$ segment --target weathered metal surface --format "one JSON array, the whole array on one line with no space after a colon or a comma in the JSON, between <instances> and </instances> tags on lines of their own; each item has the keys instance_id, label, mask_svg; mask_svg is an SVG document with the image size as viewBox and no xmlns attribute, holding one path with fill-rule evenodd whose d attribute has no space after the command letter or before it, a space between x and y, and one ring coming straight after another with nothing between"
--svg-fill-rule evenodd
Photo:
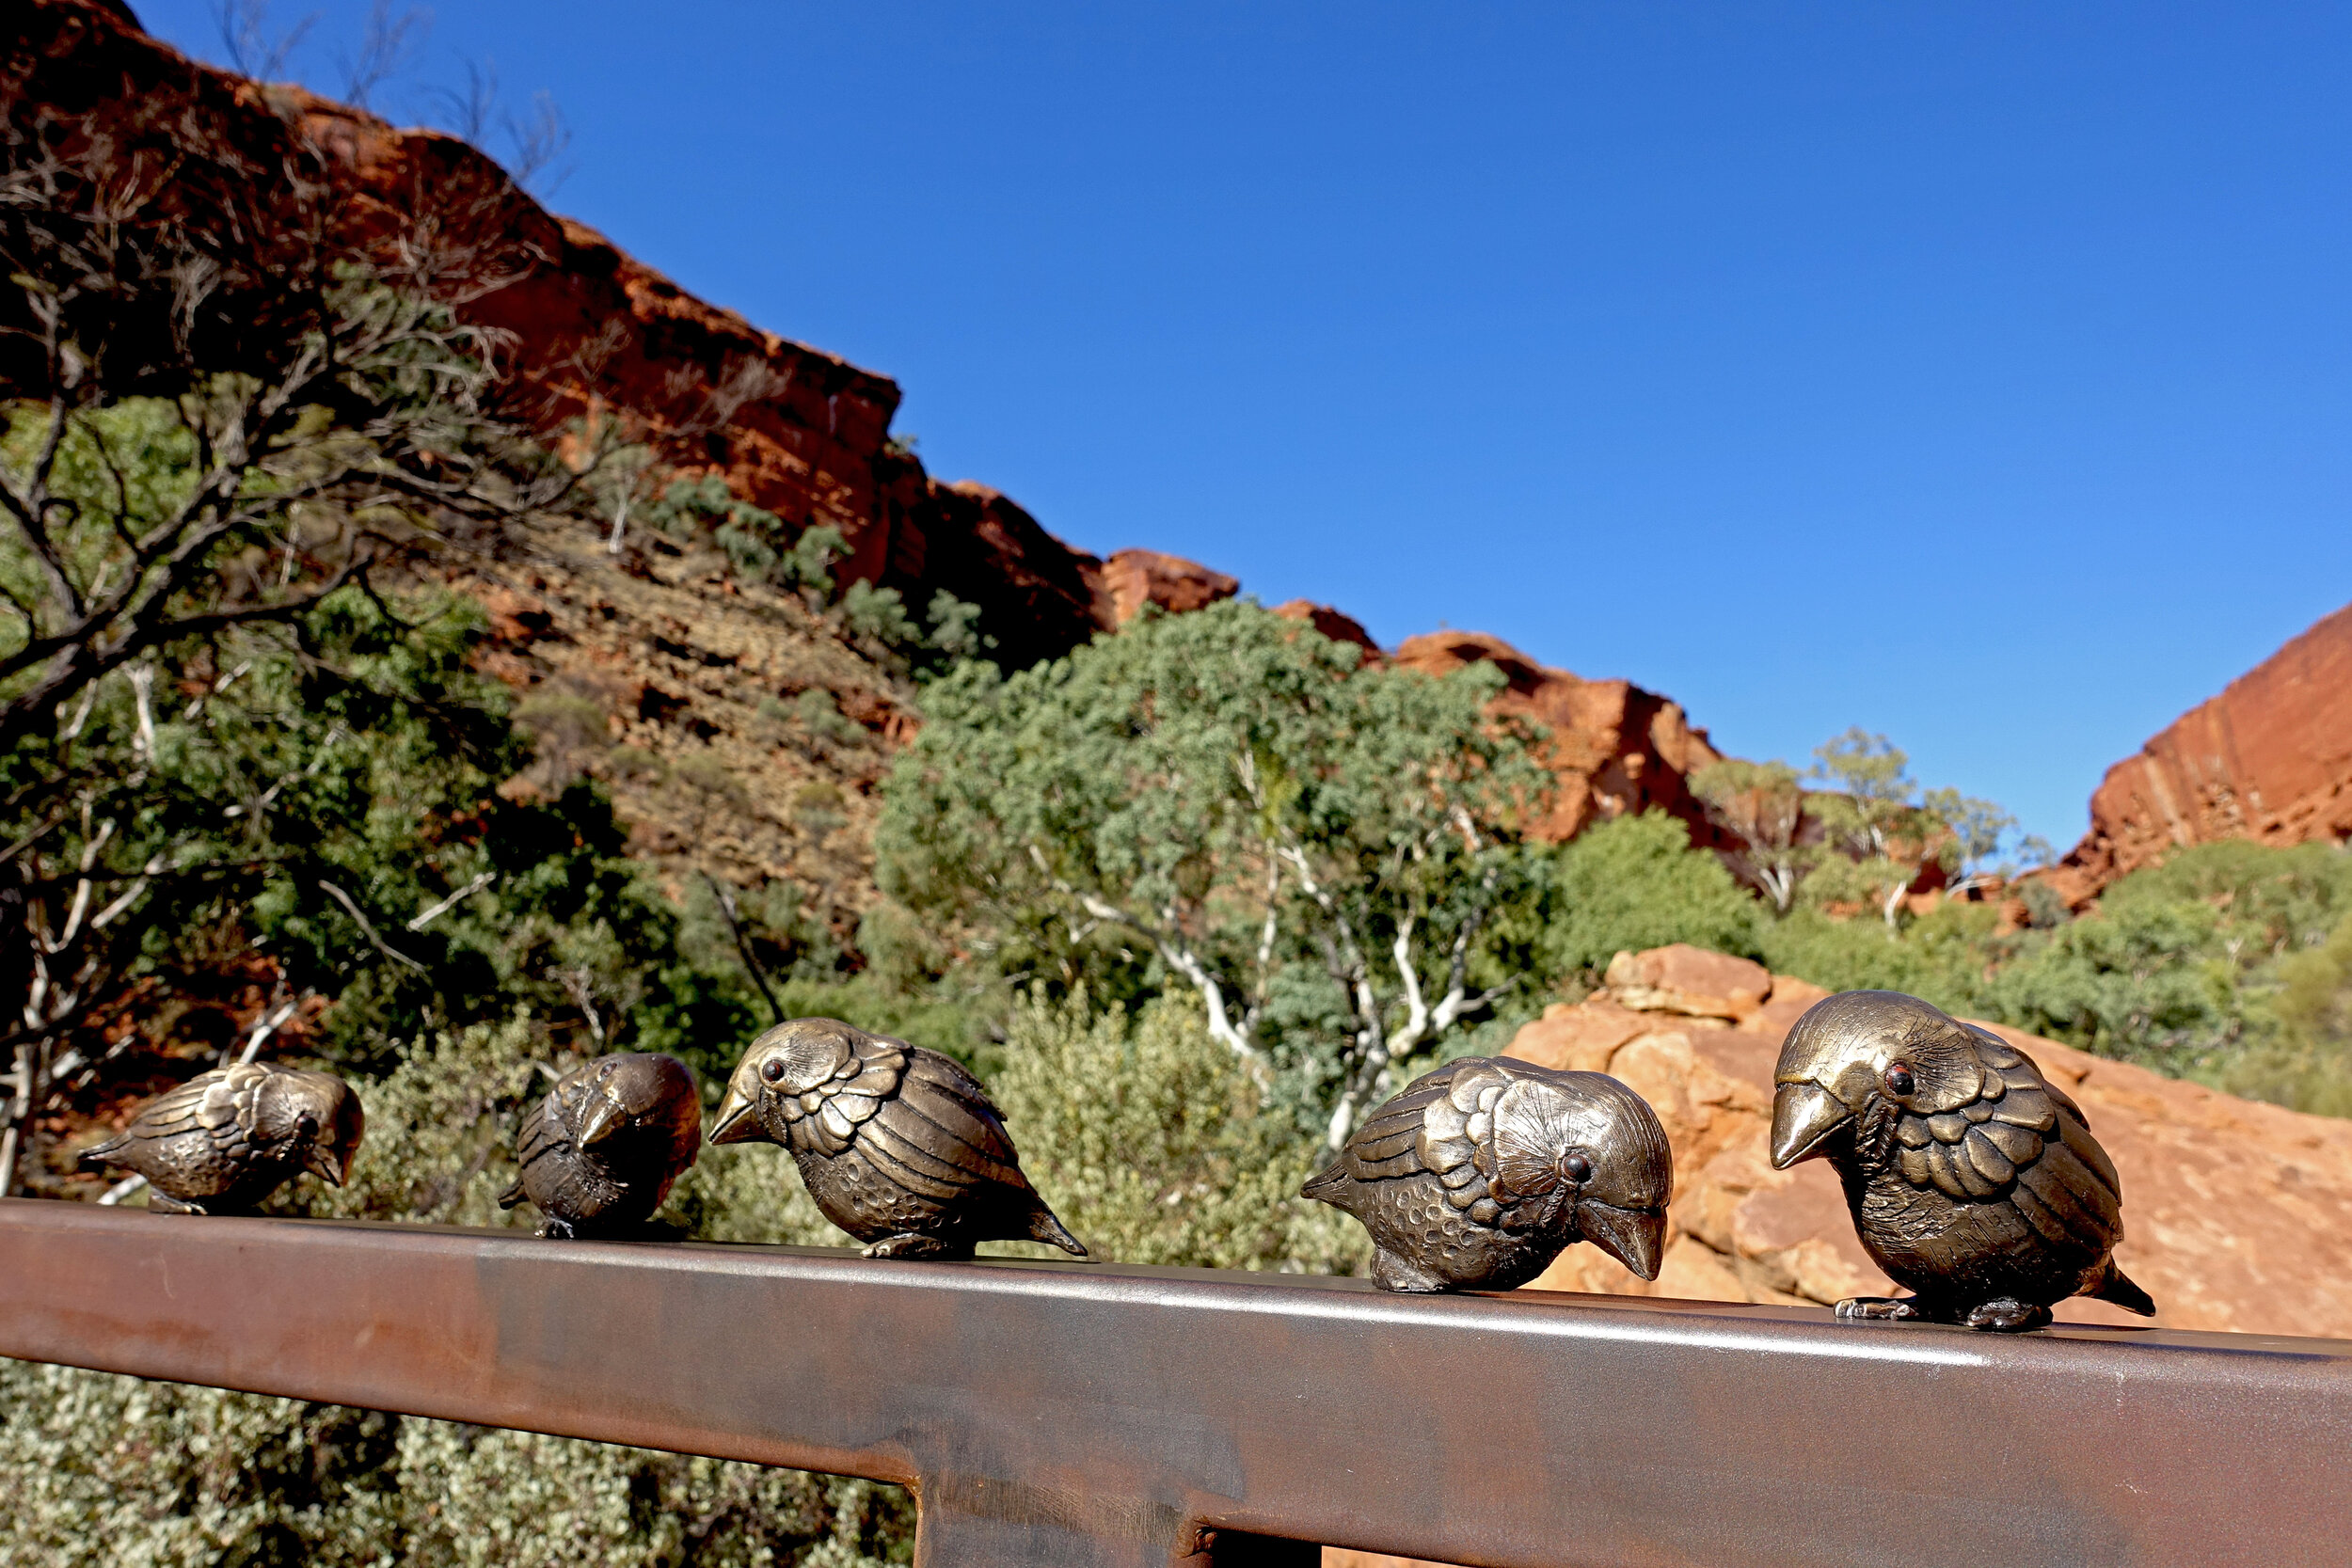
<instances>
[{"instance_id":1,"label":"weathered metal surface","mask_svg":"<svg viewBox=\"0 0 2352 1568\"><path fill-rule=\"evenodd\" d=\"M1826 1311L1641 1303L1560 1295L1406 1297L1353 1282L1063 1264L904 1262L818 1250L538 1241L515 1233L254 1219L190 1220L22 1199L0 1204L0 1354L901 1481L917 1489L926 1564L1167 1564L1201 1551L1204 1530L1238 1531L1491 1565L1814 1565L2343 1563L2352 1538L2352 1343L2087 1328L2010 1337L1921 1324L1836 1323Z\"/></svg>"}]
</instances>

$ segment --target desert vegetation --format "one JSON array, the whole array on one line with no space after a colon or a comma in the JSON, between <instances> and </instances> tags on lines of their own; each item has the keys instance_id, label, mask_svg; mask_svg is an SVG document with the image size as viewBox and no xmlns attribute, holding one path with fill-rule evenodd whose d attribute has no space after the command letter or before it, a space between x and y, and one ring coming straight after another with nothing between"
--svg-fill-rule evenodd
<instances>
[{"instance_id":1,"label":"desert vegetation","mask_svg":"<svg viewBox=\"0 0 2352 1568\"><path fill-rule=\"evenodd\" d=\"M371 1132L348 1187L281 1192L283 1212L495 1226L517 1117L556 1070L615 1048L675 1051L715 1090L742 1045L777 1017L829 1014L955 1053L991 1082L1041 1189L1109 1257L1141 1262L1346 1274L1364 1265L1362 1234L1295 1193L1370 1106L1448 1056L1497 1050L1549 1004L1583 996L1617 952L1687 941L1833 988L1882 987L2286 1106L2352 1116L2352 854L2326 846L2206 845L2124 878L2082 911L2051 894L1998 807L1919 784L1882 736L1833 738L1807 765L1724 763L1694 781L1725 849L1693 847L1686 822L1659 813L1606 818L1564 845L1531 834L1551 784L1534 727L1495 717L1491 668L1439 678L1381 663L1246 600L1139 619L1062 657L1014 668L973 607L945 592L919 606L844 573L841 533L760 509L711 473L669 470L622 420L546 419L506 398L498 335L464 325L452 301L507 263L443 244L354 249L334 239L303 166L258 168L226 146L167 189L123 134L12 112L0 199L0 1054L8 1068L0 1192L137 1201L73 1170L73 1155L140 1100L215 1064L261 1055L329 1067L361 1085ZM890 1487L0 1362L0 1557L168 1563L503 1561L628 1563L904 1560L910 1505ZM501 665L491 607L458 589L536 549L541 574L762 598L808 666L745 711L741 733L645 749L621 734L673 699ZM778 1159L708 1153L673 1196L672 1218L714 1241L835 1240ZM754 767L789 781L769 826L789 862L720 861L702 841L749 813ZM655 799L683 828L659 848L614 800ZM230 230L283 237L261 261L221 247Z\"/></svg>"}]
</instances>

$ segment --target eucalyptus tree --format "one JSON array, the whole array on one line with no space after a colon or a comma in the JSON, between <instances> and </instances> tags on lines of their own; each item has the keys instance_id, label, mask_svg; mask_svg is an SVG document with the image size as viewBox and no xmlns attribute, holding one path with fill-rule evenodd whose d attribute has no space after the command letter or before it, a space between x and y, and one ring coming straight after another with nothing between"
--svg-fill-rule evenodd
<instances>
[{"instance_id":1,"label":"eucalyptus tree","mask_svg":"<svg viewBox=\"0 0 2352 1568\"><path fill-rule=\"evenodd\" d=\"M1010 675L969 662L927 689L923 727L890 776L876 845L883 891L968 951L1003 968L1112 997L1165 989L1192 993L1208 1032L1265 1085L1285 1084L1313 1106L1335 1148L1394 1079L1394 1068L1484 1011L1515 978L1500 972L1488 930L1498 910L1527 891L1518 829L1550 783L1527 748L1530 735L1486 713L1500 676L1480 666L1442 678L1386 666L1359 668L1359 651L1246 602L1178 616L1151 615L1063 658Z\"/></svg>"}]
</instances>

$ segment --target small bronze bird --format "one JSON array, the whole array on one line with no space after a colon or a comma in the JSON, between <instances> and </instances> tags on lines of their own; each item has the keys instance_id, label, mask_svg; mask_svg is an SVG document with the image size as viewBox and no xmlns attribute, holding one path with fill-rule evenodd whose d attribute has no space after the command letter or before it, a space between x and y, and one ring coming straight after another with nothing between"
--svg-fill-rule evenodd
<instances>
[{"instance_id":1,"label":"small bronze bird","mask_svg":"<svg viewBox=\"0 0 2352 1568\"><path fill-rule=\"evenodd\" d=\"M2083 1293L2148 1316L2156 1310L2149 1295L2117 1268L2110 1254L2123 1237L2118 1175L2079 1109L2024 1053L1906 994L1867 990L1840 993L1814 1006L1794 1024L1778 1056L1771 1159L1779 1169L1816 1156L1827 1158L1841 1178L1862 1244L1883 1273L1915 1293L1909 1298L1853 1298L1837 1304L1840 1318L1922 1319L2012 1332L2047 1324L2052 1303Z\"/></svg>"},{"instance_id":2,"label":"small bronze bird","mask_svg":"<svg viewBox=\"0 0 2352 1568\"><path fill-rule=\"evenodd\" d=\"M1063 1226L1025 1179L1001 1117L979 1083L952 1058L829 1018L783 1022L753 1042L738 1066L709 1137L713 1145L765 1140L788 1148L818 1210L878 1258L970 1258L981 1240L1036 1240L1085 1258L1087 1250Z\"/></svg>"},{"instance_id":3,"label":"small bronze bird","mask_svg":"<svg viewBox=\"0 0 2352 1568\"><path fill-rule=\"evenodd\" d=\"M118 1167L147 1178L151 1189L151 1211L199 1214L250 1213L275 1189L304 1169L335 1186L345 1180L364 1132L364 1108L349 1085L330 1074L254 1062L207 1071L141 1107L126 1132L82 1152L78 1162L87 1168Z\"/></svg>"},{"instance_id":4,"label":"small bronze bird","mask_svg":"<svg viewBox=\"0 0 2352 1568\"><path fill-rule=\"evenodd\" d=\"M503 1210L528 1199L543 1212L540 1236L563 1239L613 1238L638 1233L663 1201L677 1178L696 1161L701 1138L701 1104L697 1081L686 1063L666 1053L608 1053L564 1075L525 1117L517 1135L518 1180L498 1198Z\"/></svg>"},{"instance_id":5,"label":"small bronze bird","mask_svg":"<svg viewBox=\"0 0 2352 1568\"><path fill-rule=\"evenodd\" d=\"M1509 1058L1465 1057L1424 1074L1367 1118L1331 1165L1304 1185L1302 1195L1337 1206L1364 1223L1375 1245L1373 1280L1381 1290L1420 1292L1513 1289L1536 1277L1568 1244L1587 1240L1647 1281L1658 1275L1672 1184L1672 1158L1666 1133L1651 1107L1623 1083L1600 1073L1554 1069Z\"/></svg>"}]
</instances>

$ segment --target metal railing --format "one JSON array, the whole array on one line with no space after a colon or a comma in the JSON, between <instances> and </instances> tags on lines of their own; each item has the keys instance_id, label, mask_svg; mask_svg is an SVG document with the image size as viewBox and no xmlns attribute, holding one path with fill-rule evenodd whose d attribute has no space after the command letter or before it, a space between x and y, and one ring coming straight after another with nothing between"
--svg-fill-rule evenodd
<instances>
[{"instance_id":1,"label":"metal railing","mask_svg":"<svg viewBox=\"0 0 2352 1568\"><path fill-rule=\"evenodd\" d=\"M1939 1565L2352 1562L2352 1342L2072 1327L2015 1338L1912 1325L1836 1324L1825 1311L1544 1294L1451 1298L1385 1296L1356 1281L1081 1264L886 1262L815 1248L546 1242L517 1232L312 1221L176 1218L57 1202L0 1201L0 1354L159 1378L897 1481L916 1493L920 1564L1311 1563L1313 1542L1489 1565Z\"/></svg>"}]
</instances>

